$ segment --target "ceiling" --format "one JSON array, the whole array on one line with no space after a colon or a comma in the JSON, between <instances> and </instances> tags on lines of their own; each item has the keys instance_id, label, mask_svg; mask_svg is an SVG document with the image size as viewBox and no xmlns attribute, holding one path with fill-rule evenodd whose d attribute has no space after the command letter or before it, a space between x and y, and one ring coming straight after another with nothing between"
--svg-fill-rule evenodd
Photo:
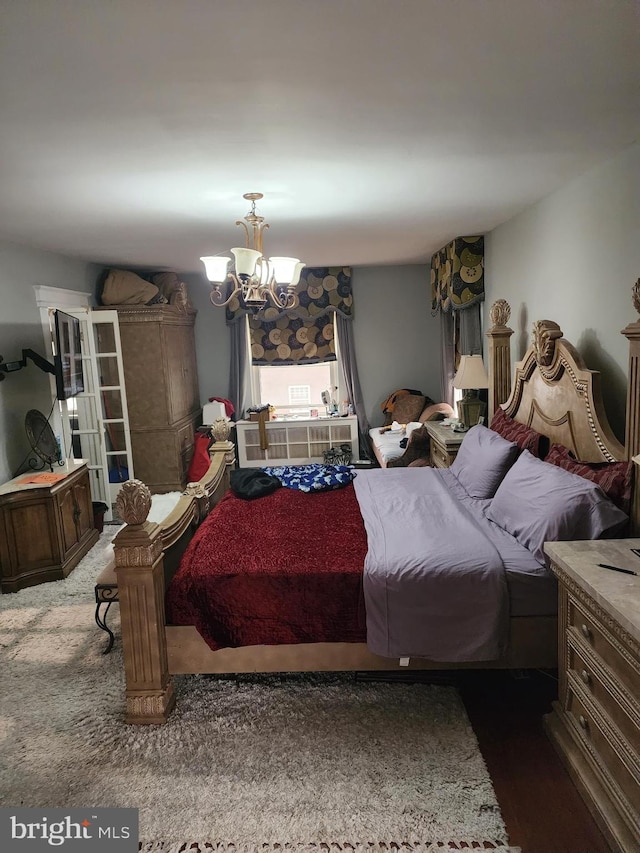
<instances>
[{"instance_id":1,"label":"ceiling","mask_svg":"<svg viewBox=\"0 0 640 853\"><path fill-rule=\"evenodd\" d=\"M264 192L258 210L272 225L265 236L265 254L298 256L309 265L419 263L454 236L484 233L640 138L640 67L638 2L631 0L99 0L0 0L0 238L101 263L193 271L200 269L198 258L244 243L234 223L249 211L244 192Z\"/></svg>"}]
</instances>

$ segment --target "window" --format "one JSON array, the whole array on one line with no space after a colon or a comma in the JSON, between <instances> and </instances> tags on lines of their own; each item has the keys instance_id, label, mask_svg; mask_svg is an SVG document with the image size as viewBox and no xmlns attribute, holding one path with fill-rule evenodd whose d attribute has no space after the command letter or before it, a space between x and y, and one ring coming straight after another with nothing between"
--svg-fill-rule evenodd
<instances>
[{"instance_id":1,"label":"window","mask_svg":"<svg viewBox=\"0 0 640 853\"><path fill-rule=\"evenodd\" d=\"M337 387L338 391L334 392L335 403L340 404L346 395L341 393L341 372L339 368L339 353L336 339L337 360L308 364L254 365L252 369L252 398L255 405L270 405L275 407L278 416L311 417L311 410L317 410L320 415L324 415L327 410L322 400L322 392L328 389Z\"/></svg>"},{"instance_id":2,"label":"window","mask_svg":"<svg viewBox=\"0 0 640 853\"><path fill-rule=\"evenodd\" d=\"M274 406L279 415L297 415L301 417L310 417L311 409L317 409L321 415L325 413L325 407L321 399L322 392L337 384L335 377L338 371L336 361L305 365L257 366L253 368L256 385L256 398L261 405L268 404Z\"/></svg>"}]
</instances>

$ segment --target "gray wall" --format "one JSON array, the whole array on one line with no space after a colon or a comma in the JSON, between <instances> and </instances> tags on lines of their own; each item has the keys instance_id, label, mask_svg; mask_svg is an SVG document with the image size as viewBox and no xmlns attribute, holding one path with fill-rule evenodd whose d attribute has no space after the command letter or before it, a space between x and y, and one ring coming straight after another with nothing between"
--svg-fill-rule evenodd
<instances>
[{"instance_id":1,"label":"gray wall","mask_svg":"<svg viewBox=\"0 0 640 853\"><path fill-rule=\"evenodd\" d=\"M622 441L624 434L624 415L628 365L628 342L619 331L638 318L631 301L631 289L640 275L640 144L634 146L579 178L494 230L486 238L486 284L485 321L490 306L495 299L506 298L512 309L510 327L514 329L512 354L520 359L529 345L532 322L541 319L551 319L558 322L568 340L576 346L589 367L602 371L604 401L613 429Z\"/></svg>"},{"instance_id":2,"label":"gray wall","mask_svg":"<svg viewBox=\"0 0 640 853\"><path fill-rule=\"evenodd\" d=\"M187 285L189 300L198 312L195 326L196 352L200 393L200 399L203 404L212 396L229 397L229 382L230 348L229 331L225 321L225 310L212 305L209 298L211 287L205 276L191 275L181 276Z\"/></svg>"},{"instance_id":3,"label":"gray wall","mask_svg":"<svg viewBox=\"0 0 640 853\"><path fill-rule=\"evenodd\" d=\"M372 426L382 424L383 418L380 405L392 391L402 387L417 388L437 400L440 394L440 366L439 323L430 314L429 269L425 264L381 267L355 267L352 272L354 303L354 334L359 373L367 415ZM196 340L200 393L203 403L209 396L228 396L229 352L229 333L225 323L225 311L212 306L209 300L210 287L204 278L197 276L185 276L191 302L198 311L196 322Z\"/></svg>"},{"instance_id":4,"label":"gray wall","mask_svg":"<svg viewBox=\"0 0 640 853\"><path fill-rule=\"evenodd\" d=\"M34 290L35 284L94 293L98 268L90 264L51 253L34 250L8 243L0 243L0 353L6 362L21 359L22 348L30 348L44 355L42 328ZM48 415L52 402L48 376L30 361L25 369L6 375L0 386L0 481L4 482L13 476L30 449L25 435L24 420L27 410L34 408Z\"/></svg>"},{"instance_id":5,"label":"gray wall","mask_svg":"<svg viewBox=\"0 0 640 853\"><path fill-rule=\"evenodd\" d=\"M431 316L429 267L425 265L382 266L353 268L354 334L359 374L367 416L372 427L383 424L381 404L392 391L404 387L417 389L436 400L440 400L440 343L439 320Z\"/></svg>"}]
</instances>

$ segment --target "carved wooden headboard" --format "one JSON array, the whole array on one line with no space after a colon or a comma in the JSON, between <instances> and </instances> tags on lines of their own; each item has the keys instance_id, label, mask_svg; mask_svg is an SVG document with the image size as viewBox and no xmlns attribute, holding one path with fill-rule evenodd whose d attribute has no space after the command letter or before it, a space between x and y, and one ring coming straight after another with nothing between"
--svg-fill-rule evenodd
<instances>
[{"instance_id":1,"label":"carved wooden headboard","mask_svg":"<svg viewBox=\"0 0 640 853\"><path fill-rule=\"evenodd\" d=\"M601 396L600 372L588 369L576 349L564 339L557 323L544 319L533 325L533 342L523 359L515 365L515 376L510 396L502 406L508 415L548 437L550 441L565 445L580 461L591 462L614 461L626 459L625 448L615 436L608 422Z\"/></svg>"}]
</instances>

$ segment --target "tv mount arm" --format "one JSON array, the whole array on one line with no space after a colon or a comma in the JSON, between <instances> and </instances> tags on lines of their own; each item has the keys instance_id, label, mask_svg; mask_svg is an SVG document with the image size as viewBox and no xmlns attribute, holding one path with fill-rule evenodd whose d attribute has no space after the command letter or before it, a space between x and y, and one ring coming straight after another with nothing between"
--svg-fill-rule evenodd
<instances>
[{"instance_id":1,"label":"tv mount arm","mask_svg":"<svg viewBox=\"0 0 640 853\"><path fill-rule=\"evenodd\" d=\"M37 353L31 349L22 349L22 359L6 363L0 355L0 381L4 380L5 376L4 374L18 371L27 366L27 359L31 359L39 368L45 372L50 373L55 375L55 366Z\"/></svg>"}]
</instances>

